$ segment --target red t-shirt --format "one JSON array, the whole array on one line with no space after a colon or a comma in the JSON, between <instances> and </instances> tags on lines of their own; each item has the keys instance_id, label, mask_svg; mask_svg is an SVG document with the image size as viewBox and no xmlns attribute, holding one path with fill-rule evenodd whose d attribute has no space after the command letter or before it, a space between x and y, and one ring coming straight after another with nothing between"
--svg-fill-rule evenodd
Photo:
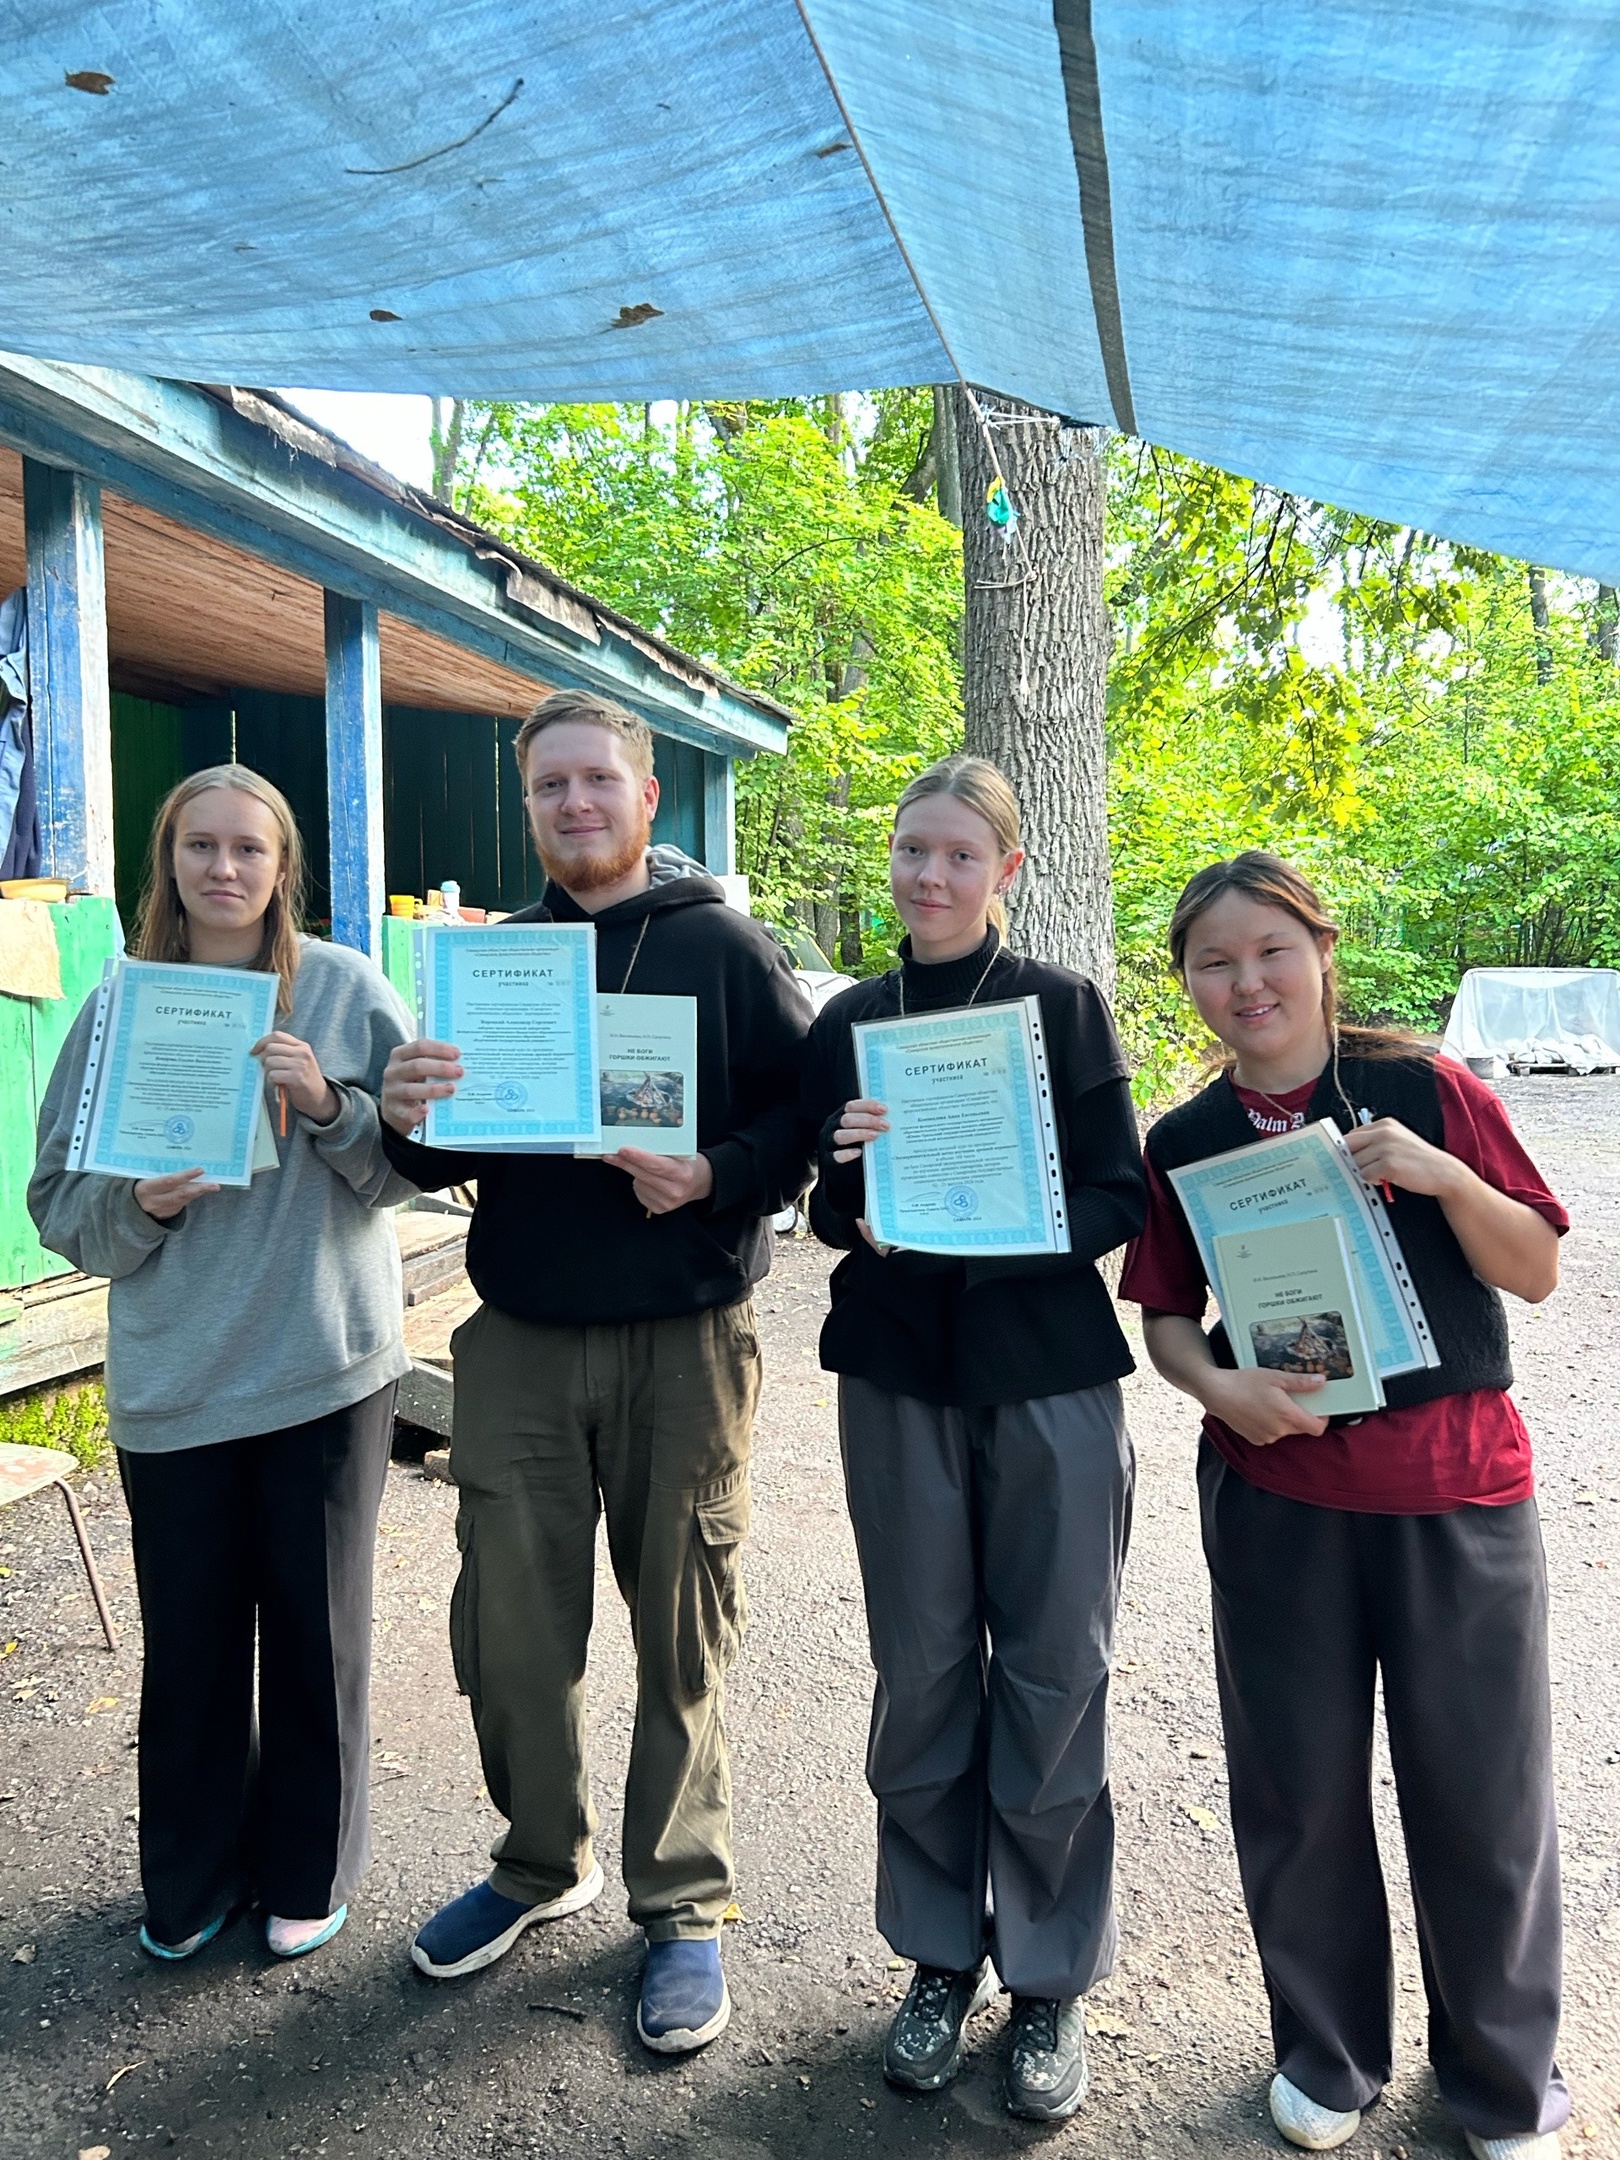
<instances>
[{"instance_id":1,"label":"red t-shirt","mask_svg":"<svg viewBox=\"0 0 1620 2160\"><path fill-rule=\"evenodd\" d=\"M1207 1414L1202 1429L1224 1459L1248 1481L1276 1494L1319 1506L1384 1514L1430 1514L1467 1504L1508 1505L1533 1496L1534 1484L1530 1437L1516 1406L1505 1392L1493 1389L1443 1396L1420 1405L1376 1412L1318 1435L1290 1435L1267 1447L1253 1445ZM1539 1212L1562 1235L1570 1219L1521 1144L1498 1095L1464 1067L1442 1058L1435 1065L1446 1150L1468 1164L1486 1183ZM1209 1299L1205 1274L1179 1203L1149 1163L1147 1223L1128 1251L1119 1295L1154 1311L1182 1314L1202 1322ZM1258 1131L1268 1136L1303 1126L1316 1081L1269 1099L1228 1081Z\"/></svg>"}]
</instances>

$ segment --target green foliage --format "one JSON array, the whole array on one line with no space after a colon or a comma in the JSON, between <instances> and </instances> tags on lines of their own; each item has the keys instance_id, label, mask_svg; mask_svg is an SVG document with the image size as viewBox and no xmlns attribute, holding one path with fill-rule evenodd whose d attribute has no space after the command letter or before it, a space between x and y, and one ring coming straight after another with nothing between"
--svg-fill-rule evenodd
<instances>
[{"instance_id":1,"label":"green foliage","mask_svg":"<svg viewBox=\"0 0 1620 2160\"><path fill-rule=\"evenodd\" d=\"M58 1449L72 1454L83 1469L95 1469L110 1457L105 1393L99 1381L38 1389L0 1401L0 1442Z\"/></svg>"},{"instance_id":2,"label":"green foliage","mask_svg":"<svg viewBox=\"0 0 1620 2160\"><path fill-rule=\"evenodd\" d=\"M1545 579L1546 623L1532 621L1532 575L1524 566L1293 497L1133 444L1117 444L1112 475L1109 597L1120 633L1110 683L1111 795L1122 1023L1142 1062L1141 1092L1160 1095L1188 1076L1201 1046L1191 1015L1164 981L1164 932L1180 885L1202 863L1259 845L1289 856L1317 882L1343 925L1340 975L1350 1013L1436 1028L1466 967L1511 964L1613 964L1620 959L1620 874L1611 840L1620 806L1620 677L1613 660L1613 597L1573 580Z\"/></svg>"},{"instance_id":3,"label":"green foliage","mask_svg":"<svg viewBox=\"0 0 1620 2160\"><path fill-rule=\"evenodd\" d=\"M1163 955L1167 918L1184 880L1206 862L1257 845L1283 852L1317 881L1342 923L1341 975L1350 1012L1437 1027L1464 968L1492 963L1620 963L1620 695L1614 594L1288 494L1130 442L1111 449L1108 599L1118 631L1110 679L1110 802L1122 1025L1146 1100L1185 1085L1204 1045ZM960 743L961 536L933 507L930 394L896 390L867 397L658 408L467 405L460 415L458 501L474 515L613 604L800 714L787 760L758 758L738 774L739 853L762 913L803 923L849 968L884 966L899 930L889 907L883 843L894 800L915 770Z\"/></svg>"},{"instance_id":4,"label":"green foliage","mask_svg":"<svg viewBox=\"0 0 1620 2160\"><path fill-rule=\"evenodd\" d=\"M471 406L464 424L460 502L475 516L595 594L801 715L787 760L760 758L738 770L738 846L760 913L803 921L850 966L880 965L893 945L885 861L887 815L913 773L959 741L960 536L921 495L915 475L926 456L933 409L929 392L899 391L867 398L681 407L662 425L644 408Z\"/></svg>"}]
</instances>

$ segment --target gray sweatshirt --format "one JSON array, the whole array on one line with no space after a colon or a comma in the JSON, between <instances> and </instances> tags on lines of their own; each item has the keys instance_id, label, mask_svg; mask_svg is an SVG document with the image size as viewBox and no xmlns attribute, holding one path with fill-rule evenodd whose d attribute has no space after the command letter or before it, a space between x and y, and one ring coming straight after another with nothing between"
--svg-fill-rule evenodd
<instances>
[{"instance_id":1,"label":"gray sweatshirt","mask_svg":"<svg viewBox=\"0 0 1620 2160\"><path fill-rule=\"evenodd\" d=\"M82 1079L93 999L81 1013L58 1058L39 1117L37 1163L27 1199L43 1244L89 1273L110 1278L106 1383L111 1438L134 1453L173 1451L298 1425L363 1399L410 1369L403 1343L400 1262L390 1209L416 1191L382 1156L377 1098L389 1052L416 1032L406 1009L375 965L351 949L305 938L292 1013L275 1024L307 1041L342 1104L334 1123L317 1128L289 1108L287 1136L277 1138L279 1169L259 1171L249 1187L204 1194L167 1223L148 1216L134 1198L134 1181L67 1171L65 1160Z\"/></svg>"}]
</instances>

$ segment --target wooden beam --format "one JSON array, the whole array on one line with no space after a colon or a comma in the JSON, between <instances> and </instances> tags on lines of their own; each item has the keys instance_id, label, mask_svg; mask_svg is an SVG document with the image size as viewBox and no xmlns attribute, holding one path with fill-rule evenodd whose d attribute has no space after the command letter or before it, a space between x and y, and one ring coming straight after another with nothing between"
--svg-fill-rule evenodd
<instances>
[{"instance_id":1,"label":"wooden beam","mask_svg":"<svg viewBox=\"0 0 1620 2160\"><path fill-rule=\"evenodd\" d=\"M384 876L381 677L377 609L369 602L329 590L324 595L326 674L326 724L332 939L378 959L385 899Z\"/></svg>"},{"instance_id":2,"label":"wooden beam","mask_svg":"<svg viewBox=\"0 0 1620 2160\"><path fill-rule=\"evenodd\" d=\"M104 563L100 487L82 473L23 459L23 485L27 564L30 701L39 794L44 873L67 878L77 889L111 897L114 890L113 799Z\"/></svg>"},{"instance_id":3,"label":"wooden beam","mask_svg":"<svg viewBox=\"0 0 1620 2160\"><path fill-rule=\"evenodd\" d=\"M734 875L736 868L735 833L735 781L733 760L721 754L706 751L704 758L703 818L705 867L719 875Z\"/></svg>"}]
</instances>

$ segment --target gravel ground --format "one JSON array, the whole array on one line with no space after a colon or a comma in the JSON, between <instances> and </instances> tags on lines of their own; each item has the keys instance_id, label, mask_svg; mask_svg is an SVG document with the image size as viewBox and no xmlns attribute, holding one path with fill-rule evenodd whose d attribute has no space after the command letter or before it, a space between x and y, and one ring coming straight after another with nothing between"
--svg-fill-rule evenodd
<instances>
[{"instance_id":1,"label":"gravel ground","mask_svg":"<svg viewBox=\"0 0 1620 2160\"><path fill-rule=\"evenodd\" d=\"M970 2156L1053 2142L1072 2155L1240 2155L1281 2150L1263 2112L1268 2063L1263 2003L1230 1846L1192 1486L1193 1417L1149 1372L1128 1384L1142 1480L1114 1693L1123 1945L1118 1972L1091 1997L1093 2093L1078 2118L1051 2132L1010 2122L999 2104L1006 2001L977 2020L968 2069L948 2094L923 2102L887 2092L876 2069L882 2031L903 1984L872 1924L872 1808L860 1772L870 1685L856 1569L838 1481L832 1389L814 1357L828 1256L790 1240L760 1295L768 1372L758 1439L751 1634L730 1688L743 1920L726 1933L735 2018L724 2040L686 2064L651 2059L633 2037L638 1947L617 1884L618 1801L632 1709L628 1631L605 1566L593 1658L594 1748L608 1893L593 1912L530 1935L502 1965L455 1987L421 1981L404 1955L410 1928L479 1873L495 1826L443 1640L454 1561L452 1493L402 1464L391 1470L380 1544L374 1757L376 1863L337 1942L307 1963L278 1965L244 1922L186 1967L157 1969L136 1950L134 1719L139 1640L124 1519L115 1478L86 1479L87 1509L125 1640L117 1656L104 1652L57 1499L48 1493L0 1517L0 2152L9 2157L184 2149L244 2155L589 2155L834 2156L900 2150ZM1542 1505L1554 1588L1554 1677L1568 1910L1568 1987L1563 2059L1577 2101L1567 2151L1620 2154L1620 1900L1615 1803L1620 1787L1620 1448L1612 1351L1620 1274L1620 1081L1508 1082L1512 1114L1576 1214L1562 1290L1546 1309L1513 1309L1520 1396L1539 1442ZM1423 2009L1409 1907L1399 1893L1397 2078L1350 2149L1385 2160L1461 2154L1422 2058ZM1382 1836L1397 1883L1400 1846L1386 1759L1379 1760Z\"/></svg>"}]
</instances>

